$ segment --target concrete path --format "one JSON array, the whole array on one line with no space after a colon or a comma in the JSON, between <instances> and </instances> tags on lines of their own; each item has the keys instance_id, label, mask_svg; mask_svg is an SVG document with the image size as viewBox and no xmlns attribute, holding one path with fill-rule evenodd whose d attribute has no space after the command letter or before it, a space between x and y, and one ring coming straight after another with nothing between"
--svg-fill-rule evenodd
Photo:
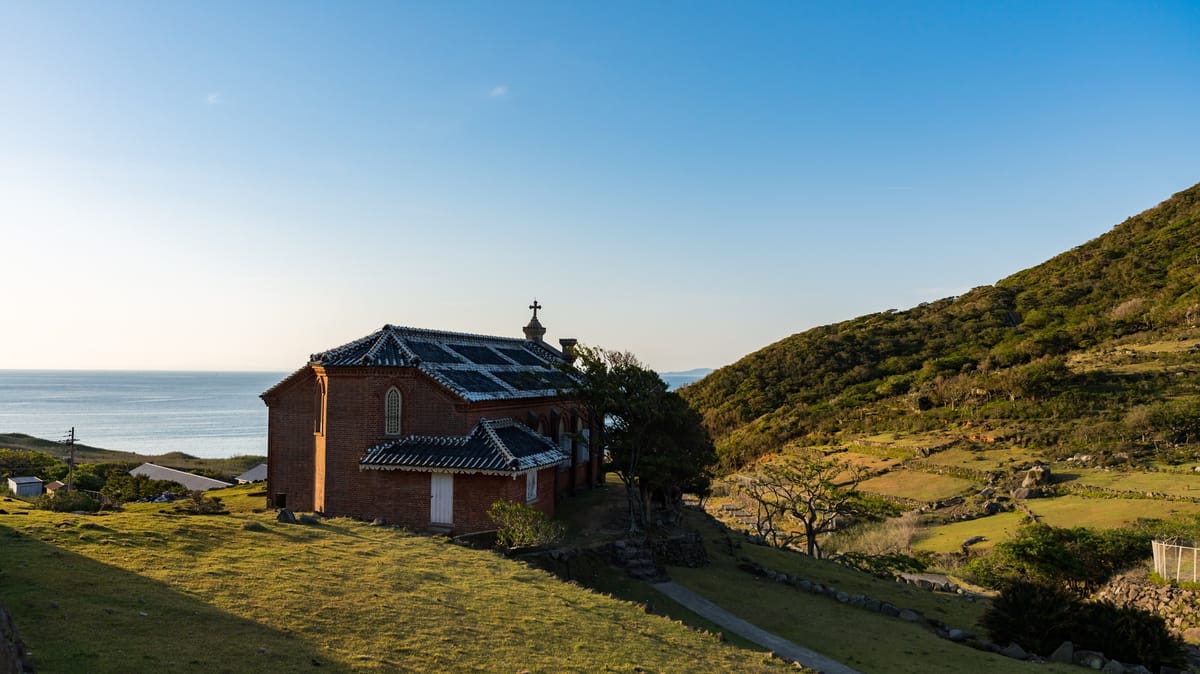
<instances>
[{"instance_id":1,"label":"concrete path","mask_svg":"<svg viewBox=\"0 0 1200 674\"><path fill-rule=\"evenodd\" d=\"M656 590L712 622L755 643L768 649L781 657L798 662L804 666L828 674L862 674L845 665L760 628L736 616L701 596L674 582L664 582L650 585Z\"/></svg>"}]
</instances>

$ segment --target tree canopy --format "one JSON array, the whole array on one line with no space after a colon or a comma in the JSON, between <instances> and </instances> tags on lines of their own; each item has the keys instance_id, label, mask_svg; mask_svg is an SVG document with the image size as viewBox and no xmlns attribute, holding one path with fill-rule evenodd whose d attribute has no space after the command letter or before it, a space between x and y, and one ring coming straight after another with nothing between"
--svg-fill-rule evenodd
<instances>
[{"instance_id":1,"label":"tree canopy","mask_svg":"<svg viewBox=\"0 0 1200 674\"><path fill-rule=\"evenodd\" d=\"M631 530L644 530L652 526L651 507L654 502L661 503L668 514L678 514L684 493L706 494L709 488L710 470L716 459L715 449L699 415L653 371L645 367L633 354L588 347L578 347L578 383L571 392L587 407L593 418L604 420L600 443L608 464L623 481L627 489Z\"/></svg>"}]
</instances>

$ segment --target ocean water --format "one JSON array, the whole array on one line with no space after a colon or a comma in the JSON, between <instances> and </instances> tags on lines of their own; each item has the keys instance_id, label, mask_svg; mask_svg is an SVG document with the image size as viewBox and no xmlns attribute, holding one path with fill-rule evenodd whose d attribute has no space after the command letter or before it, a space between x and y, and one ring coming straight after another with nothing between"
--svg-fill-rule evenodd
<instances>
[{"instance_id":1,"label":"ocean water","mask_svg":"<svg viewBox=\"0 0 1200 674\"><path fill-rule=\"evenodd\" d=\"M21 433L52 440L62 439L73 426L80 443L100 448L155 454L177 451L200 457L215 458L249 454L266 455L267 409L258 395L283 379L287 373L238 372L62 371L0 370L0 433Z\"/></svg>"}]
</instances>

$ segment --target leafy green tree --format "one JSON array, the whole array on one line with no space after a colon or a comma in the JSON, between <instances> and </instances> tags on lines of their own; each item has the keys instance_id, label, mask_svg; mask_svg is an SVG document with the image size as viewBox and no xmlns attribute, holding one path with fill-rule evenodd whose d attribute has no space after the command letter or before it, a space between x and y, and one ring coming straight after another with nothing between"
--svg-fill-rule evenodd
<instances>
[{"instance_id":1,"label":"leafy green tree","mask_svg":"<svg viewBox=\"0 0 1200 674\"><path fill-rule=\"evenodd\" d=\"M31 476L38 477L45 481L52 481L65 475L67 467L64 462L48 454L39 451L25 450L0 449L0 478L4 478L20 476Z\"/></svg>"},{"instance_id":2,"label":"leafy green tree","mask_svg":"<svg viewBox=\"0 0 1200 674\"><path fill-rule=\"evenodd\" d=\"M664 504L669 514L678 515L684 492L707 494L711 480L710 469L716 460L715 450L698 414L678 395L668 390L665 382L628 352L607 351L599 348L581 347L577 349L578 383L569 392L584 404L593 418L603 420L601 445L608 463L625 484L631 532L643 531L651 527L650 507L656 498Z\"/></svg>"}]
</instances>

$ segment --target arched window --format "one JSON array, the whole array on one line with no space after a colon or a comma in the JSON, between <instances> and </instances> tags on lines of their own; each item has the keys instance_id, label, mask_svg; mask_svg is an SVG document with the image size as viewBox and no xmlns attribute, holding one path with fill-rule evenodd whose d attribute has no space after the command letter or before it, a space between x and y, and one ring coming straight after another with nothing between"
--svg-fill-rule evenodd
<instances>
[{"instance_id":1,"label":"arched window","mask_svg":"<svg viewBox=\"0 0 1200 674\"><path fill-rule=\"evenodd\" d=\"M559 420L558 441L560 449L566 457L570 458L572 453L571 448L572 439L568 432L566 416L562 415Z\"/></svg>"},{"instance_id":2,"label":"arched window","mask_svg":"<svg viewBox=\"0 0 1200 674\"><path fill-rule=\"evenodd\" d=\"M576 433L579 438L578 449L578 459L579 463L587 463L590 459L590 450L589 445L590 439L588 430L584 428L584 424L582 418L576 418Z\"/></svg>"},{"instance_id":3,"label":"arched window","mask_svg":"<svg viewBox=\"0 0 1200 674\"><path fill-rule=\"evenodd\" d=\"M401 394L395 387L388 390L385 399L385 435L399 435L401 432Z\"/></svg>"}]
</instances>

